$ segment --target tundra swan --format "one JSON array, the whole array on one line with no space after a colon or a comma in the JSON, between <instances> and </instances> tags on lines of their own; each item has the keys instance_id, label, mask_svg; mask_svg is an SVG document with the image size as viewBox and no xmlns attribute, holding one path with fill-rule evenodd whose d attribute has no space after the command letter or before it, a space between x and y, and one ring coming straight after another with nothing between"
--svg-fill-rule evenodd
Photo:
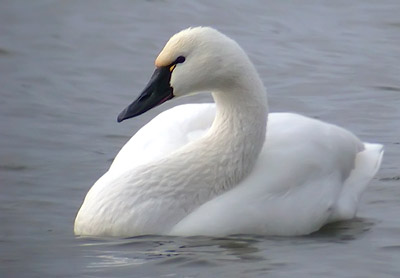
<instances>
[{"instance_id":1,"label":"tundra swan","mask_svg":"<svg viewBox=\"0 0 400 278\"><path fill-rule=\"evenodd\" d=\"M136 133L121 150L108 171L89 190L76 217L74 230L76 235L107 236L134 236L146 234L221 236L242 233L273 235L303 235L316 231L329 222L354 218L360 196L379 168L383 152L382 145L361 142L356 136L340 127L292 113L268 113L266 90L252 62L236 42L214 29L207 27L197 27L184 30L171 37L155 61L156 69L141 95L118 116L118 122L137 116L164 102L190 94L206 91L211 91L216 104L192 104L182 105L163 112Z\"/></svg>"}]
</instances>

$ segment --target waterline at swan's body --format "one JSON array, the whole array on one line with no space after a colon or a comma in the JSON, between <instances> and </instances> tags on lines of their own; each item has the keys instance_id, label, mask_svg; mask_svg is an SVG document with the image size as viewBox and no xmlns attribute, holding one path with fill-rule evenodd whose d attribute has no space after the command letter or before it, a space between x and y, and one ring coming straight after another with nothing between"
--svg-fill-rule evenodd
<instances>
[{"instance_id":1,"label":"waterline at swan's body","mask_svg":"<svg viewBox=\"0 0 400 278\"><path fill-rule=\"evenodd\" d=\"M216 104L193 104L176 107L161 114L137 133L124 147L117 156L109 170L89 191L75 221L75 233L81 235L98 235L131 236L145 234L199 235L224 235L242 233L252 233L278 235L298 235L312 233L328 222L354 217L360 195L379 168L382 155L382 145L364 144L349 132L341 128L299 115L287 113L268 114L265 89L252 64L238 45L227 37L210 28L194 28L179 33L170 40L155 62L160 70L155 72L154 78L167 78L169 83L155 88L163 88L166 94L159 97L163 100L202 90L212 91ZM136 116L139 103L157 97L145 95L125 110L120 119ZM145 90L154 90L152 85Z\"/></svg>"}]
</instances>

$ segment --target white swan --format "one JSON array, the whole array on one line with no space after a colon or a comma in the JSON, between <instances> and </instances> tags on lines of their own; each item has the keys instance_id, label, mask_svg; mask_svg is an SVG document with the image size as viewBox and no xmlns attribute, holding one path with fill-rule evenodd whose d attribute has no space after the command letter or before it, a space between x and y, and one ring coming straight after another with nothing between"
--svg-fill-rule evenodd
<instances>
[{"instance_id":1,"label":"white swan","mask_svg":"<svg viewBox=\"0 0 400 278\"><path fill-rule=\"evenodd\" d=\"M380 166L383 150L381 145L363 143L351 133L339 127L299 115L286 113L272 113L268 115L265 89L252 63L237 43L212 28L198 27L181 31L170 39L155 61L156 69L142 95L119 115L119 121L136 116L170 99L201 91L211 91L216 104L191 104L179 106L162 113L145 126L123 147L110 168L90 189L76 217L74 230L77 235L135 236L145 234L188 235L206 235L217 236L241 233L277 235L299 235L308 234L321 228L325 223L354 217L359 197Z\"/></svg>"}]
</instances>

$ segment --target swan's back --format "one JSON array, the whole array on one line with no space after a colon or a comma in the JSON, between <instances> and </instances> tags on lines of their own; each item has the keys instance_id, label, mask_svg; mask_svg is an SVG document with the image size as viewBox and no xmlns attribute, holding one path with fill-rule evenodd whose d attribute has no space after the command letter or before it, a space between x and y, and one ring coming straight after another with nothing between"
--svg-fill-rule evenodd
<instances>
[{"instance_id":1,"label":"swan's back","mask_svg":"<svg viewBox=\"0 0 400 278\"><path fill-rule=\"evenodd\" d=\"M269 117L266 142L253 171L242 183L230 191L207 202L185 218L172 229L171 235L222 235L240 233L253 233L275 235L298 235L307 234L319 229L326 223L353 218L356 212L359 199L362 193L379 168L383 152L382 144L364 144L350 132L339 127L299 115L287 113L272 113Z\"/></svg>"}]
</instances>

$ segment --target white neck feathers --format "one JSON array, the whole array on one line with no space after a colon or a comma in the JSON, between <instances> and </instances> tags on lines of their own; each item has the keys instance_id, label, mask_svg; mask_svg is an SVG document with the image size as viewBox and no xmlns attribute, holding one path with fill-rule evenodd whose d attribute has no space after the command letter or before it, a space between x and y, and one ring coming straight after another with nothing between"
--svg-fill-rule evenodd
<instances>
[{"instance_id":1,"label":"white neck feathers","mask_svg":"<svg viewBox=\"0 0 400 278\"><path fill-rule=\"evenodd\" d=\"M169 159L184 161L185 166L178 175L188 175L184 186L202 186L201 191L205 191L211 194L219 194L237 185L252 169L265 140L267 117L268 112L267 107L266 93L263 85L253 65L248 61L249 67L246 71L246 75L241 77L224 90L216 91L212 93L217 106L216 116L212 126L206 136L184 147L173 154ZM200 177L202 181L194 180L193 173ZM186 174L185 169L189 169Z\"/></svg>"}]
</instances>

